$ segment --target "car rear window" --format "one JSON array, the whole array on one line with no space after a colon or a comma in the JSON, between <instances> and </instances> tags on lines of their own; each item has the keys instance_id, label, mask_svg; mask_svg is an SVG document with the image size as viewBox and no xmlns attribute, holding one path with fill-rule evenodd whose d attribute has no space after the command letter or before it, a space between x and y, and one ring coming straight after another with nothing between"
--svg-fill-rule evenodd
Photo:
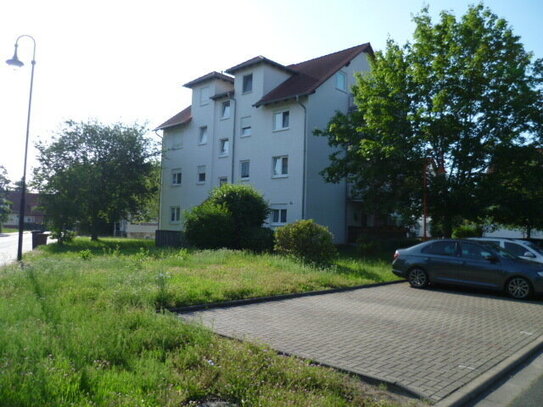
<instances>
[{"instance_id":1,"label":"car rear window","mask_svg":"<svg viewBox=\"0 0 543 407\"><path fill-rule=\"evenodd\" d=\"M427 254L454 256L456 253L456 242L444 241L435 242L430 244L422 249L421 252Z\"/></svg>"}]
</instances>

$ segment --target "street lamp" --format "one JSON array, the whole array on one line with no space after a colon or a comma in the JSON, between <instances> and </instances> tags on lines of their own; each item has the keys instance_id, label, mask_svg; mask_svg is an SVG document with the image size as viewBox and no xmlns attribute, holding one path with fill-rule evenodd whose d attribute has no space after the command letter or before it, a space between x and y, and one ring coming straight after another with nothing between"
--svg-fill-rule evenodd
<instances>
[{"instance_id":1,"label":"street lamp","mask_svg":"<svg viewBox=\"0 0 543 407\"><path fill-rule=\"evenodd\" d=\"M32 40L33 44L33 54L31 64L31 76L27 118L26 131L23 174L21 189L21 196L19 212L19 231L18 242L17 261L22 261L22 251L23 237L24 221L26 198L25 200L26 188L26 177L27 159L29 135L29 130L31 111L32 94L33 86L35 61L36 43L33 37L29 35L21 35L16 39L14 54L12 58L6 61L7 64L16 67L21 67L25 64L18 59L17 53L18 43L21 38L28 38Z\"/></svg>"}]
</instances>

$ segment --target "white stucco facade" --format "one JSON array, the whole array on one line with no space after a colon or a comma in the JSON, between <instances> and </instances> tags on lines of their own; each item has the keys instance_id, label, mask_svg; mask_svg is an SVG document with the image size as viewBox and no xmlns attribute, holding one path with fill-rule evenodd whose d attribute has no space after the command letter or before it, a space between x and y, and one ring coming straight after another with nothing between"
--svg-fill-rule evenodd
<instances>
[{"instance_id":1,"label":"white stucco facade","mask_svg":"<svg viewBox=\"0 0 543 407\"><path fill-rule=\"evenodd\" d=\"M265 96L297 74L270 63L255 63L235 70L231 82L222 77L213 77L190 85L193 94L190 118L179 124L163 128L163 143L160 230L182 230L184 211L197 205L206 199L210 191L222 182L241 184L249 183L262 193L272 209L269 225L273 227L303 219L314 219L317 223L327 226L333 234L337 243L346 242L349 203L346 183L332 184L326 183L320 173L329 164L328 157L332 151L325 137L313 136L314 129L324 129L336 111L347 112L352 99L349 90L355 82L354 73L369 71L368 52L360 52L338 67L312 91L285 98L276 102L254 106ZM244 77L252 76L251 90L244 92ZM225 103L229 104L229 115L224 117ZM347 84L341 87L342 80Z\"/></svg>"}]
</instances>

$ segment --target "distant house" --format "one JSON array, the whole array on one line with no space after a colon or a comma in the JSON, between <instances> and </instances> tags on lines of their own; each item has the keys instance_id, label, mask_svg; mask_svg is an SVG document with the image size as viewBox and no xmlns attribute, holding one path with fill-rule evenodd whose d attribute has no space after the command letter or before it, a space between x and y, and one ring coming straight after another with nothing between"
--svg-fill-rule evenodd
<instances>
[{"instance_id":1,"label":"distant house","mask_svg":"<svg viewBox=\"0 0 543 407\"><path fill-rule=\"evenodd\" d=\"M212 72L186 83L185 87L192 89L192 104L156 128L163 131L162 177L159 228L164 234L182 230L183 212L203 202L213 188L226 183L250 184L263 194L272 209L267 223L272 228L303 219L311 219L328 227L334 235L337 243L347 242L350 231L372 225L363 223L369 217L362 204L351 196L348 184L344 181L336 184L326 183L320 173L329 163L329 155L333 151L326 138L315 136L312 131L325 128L336 111L346 113L354 107L351 89L355 82L355 73L370 71L369 57L373 54L371 44L367 43L292 65L283 65L262 56L255 57L228 69L226 73Z\"/></svg>"},{"instance_id":2,"label":"distant house","mask_svg":"<svg viewBox=\"0 0 543 407\"><path fill-rule=\"evenodd\" d=\"M29 228L45 224L45 216L42 210L39 209L39 194L28 192L25 195L25 209L24 222ZM13 228L18 228L19 220L19 213L21 197L21 191L9 191L7 197L8 201L11 201L10 206L11 212L6 223L2 226Z\"/></svg>"}]
</instances>

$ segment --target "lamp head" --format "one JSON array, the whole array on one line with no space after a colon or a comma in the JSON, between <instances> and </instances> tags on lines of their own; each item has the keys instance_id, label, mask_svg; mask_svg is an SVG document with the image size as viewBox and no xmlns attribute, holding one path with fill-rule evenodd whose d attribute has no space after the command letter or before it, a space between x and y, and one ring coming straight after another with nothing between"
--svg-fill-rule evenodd
<instances>
[{"instance_id":1,"label":"lamp head","mask_svg":"<svg viewBox=\"0 0 543 407\"><path fill-rule=\"evenodd\" d=\"M10 59L6 60L6 63L11 66L17 67L21 67L25 64L23 62L18 59L17 52L17 44L15 44L15 49L13 57Z\"/></svg>"}]
</instances>

